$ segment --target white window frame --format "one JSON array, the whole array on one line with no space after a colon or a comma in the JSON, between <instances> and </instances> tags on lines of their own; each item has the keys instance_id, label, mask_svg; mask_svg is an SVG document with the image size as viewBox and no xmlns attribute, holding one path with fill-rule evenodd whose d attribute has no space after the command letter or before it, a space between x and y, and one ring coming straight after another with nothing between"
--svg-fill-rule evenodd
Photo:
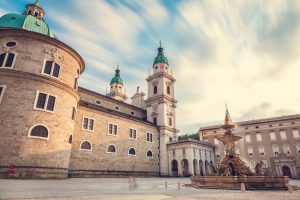
<instances>
[{"instance_id":1,"label":"white window frame","mask_svg":"<svg viewBox=\"0 0 300 200\"><path fill-rule=\"evenodd\" d=\"M281 140L287 140L287 134L285 130L280 130L279 132ZM283 138L282 136L284 135L286 137ZM284 134L283 134L281 133L286 133Z\"/></svg>"},{"instance_id":2,"label":"white window frame","mask_svg":"<svg viewBox=\"0 0 300 200\"><path fill-rule=\"evenodd\" d=\"M293 138L298 140L299 138L300 140L300 136L299 129L292 129ZM297 131L298 135L298 136L295 137L295 132L293 131ZM1 102L1 96L0 98L0 104ZM1 85L0 84L0 86L1 86Z\"/></svg>"},{"instance_id":3,"label":"white window frame","mask_svg":"<svg viewBox=\"0 0 300 200\"><path fill-rule=\"evenodd\" d=\"M146 132L146 139L145 137L146 141L146 142L153 143L153 135L154 134L150 132ZM147 139L147 134L149 134L149 141ZM150 138L151 138L152 138L152 141L150 141ZM152 137L151 137L150 136L151 134L152 136Z\"/></svg>"},{"instance_id":4,"label":"white window frame","mask_svg":"<svg viewBox=\"0 0 300 200\"><path fill-rule=\"evenodd\" d=\"M26 137L34 139L49 140L50 138L50 129L44 124L36 124L34 125L30 128L28 132L28 136ZM33 128L37 126L42 126L46 128L48 132L48 137L47 138L43 137L33 136L30 135Z\"/></svg>"},{"instance_id":5,"label":"white window frame","mask_svg":"<svg viewBox=\"0 0 300 200\"><path fill-rule=\"evenodd\" d=\"M263 157L265 156L265 151L264 147L258 147L258 151L260 156Z\"/></svg>"},{"instance_id":6,"label":"white window frame","mask_svg":"<svg viewBox=\"0 0 300 200\"><path fill-rule=\"evenodd\" d=\"M0 105L1 103L3 98L7 85L1 84L0 83L0 87L2 87L2 92L0 96Z\"/></svg>"},{"instance_id":7,"label":"white window frame","mask_svg":"<svg viewBox=\"0 0 300 200\"><path fill-rule=\"evenodd\" d=\"M130 127L129 128L129 133L128 131L129 139L133 140L137 140L137 134L137 129ZM135 134L136 137L134 138L130 138L130 130L135 130L136 136Z\"/></svg>"},{"instance_id":8,"label":"white window frame","mask_svg":"<svg viewBox=\"0 0 300 200\"><path fill-rule=\"evenodd\" d=\"M128 150L128 155L130 156L136 156L137 152L135 148L134 147L129 147ZM135 154L133 155L134 154L129 154L129 150L132 148L135 150Z\"/></svg>"},{"instance_id":9,"label":"white window frame","mask_svg":"<svg viewBox=\"0 0 300 200\"><path fill-rule=\"evenodd\" d=\"M274 145L273 144L272 149L274 156L278 156L280 154L280 150L278 145ZM275 151L276 152L278 153L276 155ZM276 151L276 150L277 150L278 151Z\"/></svg>"},{"instance_id":10,"label":"white window frame","mask_svg":"<svg viewBox=\"0 0 300 200\"><path fill-rule=\"evenodd\" d=\"M146 153L146 157L149 158L153 158L153 151L149 149ZM149 151L152 153L152 156L147 156L147 155Z\"/></svg>"},{"instance_id":11,"label":"white window frame","mask_svg":"<svg viewBox=\"0 0 300 200\"><path fill-rule=\"evenodd\" d=\"M270 131L269 134L271 142L272 141L276 141L277 140L276 133L275 131ZM273 139L271 135L274 135L274 139Z\"/></svg>"},{"instance_id":12,"label":"white window frame","mask_svg":"<svg viewBox=\"0 0 300 200\"><path fill-rule=\"evenodd\" d=\"M263 164L262 168L268 168L268 161L266 160L262 160Z\"/></svg>"},{"instance_id":13,"label":"white window frame","mask_svg":"<svg viewBox=\"0 0 300 200\"><path fill-rule=\"evenodd\" d=\"M44 59L44 61L41 73L43 75L57 79L60 79L61 71L62 67L61 64L58 63L52 59ZM45 66L47 61L53 62L51 68L51 70L50 75L45 73L44 72ZM59 65L60 68L58 77L55 77L53 74L55 64Z\"/></svg>"},{"instance_id":14,"label":"white window frame","mask_svg":"<svg viewBox=\"0 0 300 200\"><path fill-rule=\"evenodd\" d=\"M247 150L247 154L249 157L253 157L254 155L253 147L248 147ZM249 150L252 149L252 155L250 155Z\"/></svg>"},{"instance_id":15,"label":"white window frame","mask_svg":"<svg viewBox=\"0 0 300 200\"><path fill-rule=\"evenodd\" d=\"M251 138L250 134L246 134L245 137L245 142L247 143L251 143ZM249 142L247 139L249 136Z\"/></svg>"},{"instance_id":16,"label":"white window frame","mask_svg":"<svg viewBox=\"0 0 300 200\"><path fill-rule=\"evenodd\" d=\"M284 154L290 155L291 154L291 150L288 144L284 144L283 146L283 150ZM285 147L287 147L288 151L288 154L286 151Z\"/></svg>"},{"instance_id":17,"label":"white window frame","mask_svg":"<svg viewBox=\"0 0 300 200\"><path fill-rule=\"evenodd\" d=\"M256 133L256 141L258 142L262 142L262 137L261 133Z\"/></svg>"},{"instance_id":18,"label":"white window frame","mask_svg":"<svg viewBox=\"0 0 300 200\"><path fill-rule=\"evenodd\" d=\"M219 144L219 142L217 138L215 136L214 140L214 144L217 145Z\"/></svg>"},{"instance_id":19,"label":"white window frame","mask_svg":"<svg viewBox=\"0 0 300 200\"><path fill-rule=\"evenodd\" d=\"M106 149L107 149L107 152L106 153L112 154L116 154L117 153L117 149L115 145L113 144L109 144ZM108 151L108 147L111 146L111 145L115 147L115 152L110 152Z\"/></svg>"},{"instance_id":20,"label":"white window frame","mask_svg":"<svg viewBox=\"0 0 300 200\"><path fill-rule=\"evenodd\" d=\"M56 107L57 101L58 100L57 96L50 93L45 92L43 91L37 90L36 93L36 95L33 108L35 110L43 111L45 112L54 113ZM42 93L47 95L45 103L45 107L44 109L38 108L36 106L38 99L39 93ZM55 101L53 109L53 111L48 110L45 108L47 108L49 96L51 96L55 97Z\"/></svg>"},{"instance_id":21,"label":"white window frame","mask_svg":"<svg viewBox=\"0 0 300 200\"><path fill-rule=\"evenodd\" d=\"M13 40L9 41L6 41L4 45L3 46L9 49L17 47L19 43L17 41ZM17 44L15 46L11 47L7 46L7 42L8 44L10 42L14 42Z\"/></svg>"},{"instance_id":22,"label":"white window frame","mask_svg":"<svg viewBox=\"0 0 300 200\"><path fill-rule=\"evenodd\" d=\"M112 136L118 136L119 128L118 124L112 123L113 122L108 122L107 131L107 135ZM113 126L112 130L112 134L109 133L109 125L112 124ZM116 135L114 133L114 126L117 126L117 130Z\"/></svg>"},{"instance_id":23,"label":"white window frame","mask_svg":"<svg viewBox=\"0 0 300 200\"><path fill-rule=\"evenodd\" d=\"M300 154L300 144L296 144L297 155L298 154Z\"/></svg>"},{"instance_id":24,"label":"white window frame","mask_svg":"<svg viewBox=\"0 0 300 200\"><path fill-rule=\"evenodd\" d=\"M5 52L0 52L0 55L4 53L5 54L6 54L4 59L3 64L4 65L0 66L0 70L3 69L13 69L15 64L18 53L14 51L9 51ZM12 61L12 66L10 67L5 67L5 66L9 53L11 53L15 55L14 58L13 63Z\"/></svg>"},{"instance_id":25,"label":"white window frame","mask_svg":"<svg viewBox=\"0 0 300 200\"><path fill-rule=\"evenodd\" d=\"M82 119L82 130L92 132L96 131L95 130L95 128L96 120L93 118L85 116L83 116ZM84 119L87 118L88 120L87 129L85 129L83 125L84 125ZM90 121L91 120L95 121L94 122L93 126L93 130L91 130L89 129Z\"/></svg>"},{"instance_id":26,"label":"white window frame","mask_svg":"<svg viewBox=\"0 0 300 200\"><path fill-rule=\"evenodd\" d=\"M88 140L84 140L80 143L79 150L83 151L92 152L93 147L91 142ZM84 141L85 143L85 141L89 142L91 146L91 149L82 149L81 146Z\"/></svg>"},{"instance_id":27,"label":"white window frame","mask_svg":"<svg viewBox=\"0 0 300 200\"><path fill-rule=\"evenodd\" d=\"M235 154L238 156L240 156L240 152L239 148L236 148L235 150Z\"/></svg>"},{"instance_id":28,"label":"white window frame","mask_svg":"<svg viewBox=\"0 0 300 200\"><path fill-rule=\"evenodd\" d=\"M103 104L102 103L98 98L96 101L95 99L95 104L99 106ZM97 103L98 101L99 103L100 104Z\"/></svg>"}]
</instances>

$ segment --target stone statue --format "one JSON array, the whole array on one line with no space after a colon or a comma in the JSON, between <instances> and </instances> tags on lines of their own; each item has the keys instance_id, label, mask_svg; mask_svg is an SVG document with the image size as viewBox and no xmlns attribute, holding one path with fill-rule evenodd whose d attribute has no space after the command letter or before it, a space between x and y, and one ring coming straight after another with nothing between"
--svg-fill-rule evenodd
<instances>
[{"instance_id":1,"label":"stone statue","mask_svg":"<svg viewBox=\"0 0 300 200\"><path fill-rule=\"evenodd\" d=\"M255 174L259 176L263 176L264 175L263 172L263 167L262 169L263 165L263 162L261 161L257 163L255 167Z\"/></svg>"},{"instance_id":2,"label":"stone statue","mask_svg":"<svg viewBox=\"0 0 300 200\"><path fill-rule=\"evenodd\" d=\"M138 85L136 93L140 93L139 92L140 87Z\"/></svg>"}]
</instances>

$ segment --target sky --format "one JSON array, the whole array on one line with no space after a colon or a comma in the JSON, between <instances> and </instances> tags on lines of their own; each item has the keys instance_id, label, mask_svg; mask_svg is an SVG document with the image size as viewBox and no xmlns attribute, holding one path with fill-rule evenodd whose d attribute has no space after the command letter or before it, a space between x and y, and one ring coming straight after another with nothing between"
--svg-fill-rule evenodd
<instances>
[{"instance_id":1,"label":"sky","mask_svg":"<svg viewBox=\"0 0 300 200\"><path fill-rule=\"evenodd\" d=\"M199 127L223 122L226 100L232 119L237 121L279 116L300 113L300 42L300 0L181 0L132 0L128 1L106 0L41 0L41 4L46 13L45 21L56 34L60 40L74 48L84 58L86 65L86 70L80 78L80 86L104 94L114 74L115 67L119 64L127 95L131 97L139 85L142 91L147 92L147 84L145 80L156 56L160 39L167 58L176 78L175 89L175 94L178 101L177 110L177 128L181 129L181 134L198 132ZM7 13L23 13L26 4L35 0L0 0L0 16Z\"/></svg>"}]
</instances>

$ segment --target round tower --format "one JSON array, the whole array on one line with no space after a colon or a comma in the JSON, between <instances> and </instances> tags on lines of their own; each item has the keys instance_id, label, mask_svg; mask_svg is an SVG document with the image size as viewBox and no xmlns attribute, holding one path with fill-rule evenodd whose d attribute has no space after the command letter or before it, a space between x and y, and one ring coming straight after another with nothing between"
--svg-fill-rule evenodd
<instances>
[{"instance_id":1,"label":"round tower","mask_svg":"<svg viewBox=\"0 0 300 200\"><path fill-rule=\"evenodd\" d=\"M68 175L68 170L72 138L73 133L77 107L79 101L78 82L79 75L84 71L84 62L80 55L70 47L57 39L44 20L44 11L38 0L34 3L28 4L23 14L9 14L5 15L0 18L0 114L0 177L5 177L12 176L18 178L66 178ZM15 168L14 173L9 172L11 168Z\"/></svg>"},{"instance_id":2,"label":"round tower","mask_svg":"<svg viewBox=\"0 0 300 200\"><path fill-rule=\"evenodd\" d=\"M123 83L123 81L120 75L119 65L118 67L117 65L117 69L114 71L116 72L114 77L111 79L110 86L110 92L106 95L117 100L119 100L125 102L127 99L127 97L125 93L125 89Z\"/></svg>"}]
</instances>

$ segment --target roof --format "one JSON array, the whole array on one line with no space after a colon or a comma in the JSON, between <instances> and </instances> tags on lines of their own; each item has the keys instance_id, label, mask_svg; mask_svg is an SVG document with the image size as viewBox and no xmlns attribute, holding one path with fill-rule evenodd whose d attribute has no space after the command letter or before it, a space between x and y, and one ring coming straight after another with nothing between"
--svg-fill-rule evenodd
<instances>
[{"instance_id":1,"label":"roof","mask_svg":"<svg viewBox=\"0 0 300 200\"><path fill-rule=\"evenodd\" d=\"M112 85L113 84L119 84L123 86L123 81L121 77L120 76L120 71L118 67L116 70L116 74L115 75L112 79L110 84Z\"/></svg>"},{"instance_id":2,"label":"roof","mask_svg":"<svg viewBox=\"0 0 300 200\"><path fill-rule=\"evenodd\" d=\"M154 58L154 62L153 66L154 65L158 63L164 63L168 64L168 59L164 56L163 47L161 46L161 42L160 45L158 49L158 53L155 59Z\"/></svg>"}]
</instances>

